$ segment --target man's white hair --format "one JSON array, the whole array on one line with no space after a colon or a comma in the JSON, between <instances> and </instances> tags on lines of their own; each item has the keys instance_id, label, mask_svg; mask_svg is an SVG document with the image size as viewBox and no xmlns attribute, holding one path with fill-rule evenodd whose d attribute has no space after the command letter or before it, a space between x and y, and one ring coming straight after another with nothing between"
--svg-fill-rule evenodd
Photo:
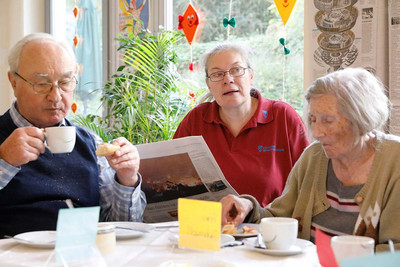
<instances>
[{"instance_id":1,"label":"man's white hair","mask_svg":"<svg viewBox=\"0 0 400 267\"><path fill-rule=\"evenodd\" d=\"M46 33L34 33L27 35L15 44L12 48L10 52L8 57L9 71L12 73L18 72L20 56L25 45L30 42L35 41L43 42L48 41L50 41L59 44L66 51L68 55L70 55L74 62L75 65L76 61L76 58L71 46L65 41L60 41L56 39L51 35Z\"/></svg>"}]
</instances>

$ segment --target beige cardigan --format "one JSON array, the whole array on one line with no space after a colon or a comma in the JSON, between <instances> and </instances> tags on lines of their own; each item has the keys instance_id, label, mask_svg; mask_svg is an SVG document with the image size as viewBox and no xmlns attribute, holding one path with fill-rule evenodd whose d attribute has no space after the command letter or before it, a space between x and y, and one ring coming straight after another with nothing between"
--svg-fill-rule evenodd
<instances>
[{"instance_id":1,"label":"beige cardigan","mask_svg":"<svg viewBox=\"0 0 400 267\"><path fill-rule=\"evenodd\" d=\"M354 228L354 234L374 237L377 246L376 251L388 250L387 240L391 239L395 244L396 249L400 249L400 137L385 134L381 132L375 132L378 141L376 154L373 161L369 178L355 198L360 207L360 213ZM326 180L328 164L328 160L319 142L314 142L302 154L289 175L285 188L281 196L276 199L266 208L261 208L254 198L249 195L241 196L251 200L255 207L249 217L249 221L259 223L261 218L274 216L281 217L292 217L299 220L299 238L310 240L311 223L312 217L326 210L330 205L326 196Z\"/></svg>"}]
</instances>

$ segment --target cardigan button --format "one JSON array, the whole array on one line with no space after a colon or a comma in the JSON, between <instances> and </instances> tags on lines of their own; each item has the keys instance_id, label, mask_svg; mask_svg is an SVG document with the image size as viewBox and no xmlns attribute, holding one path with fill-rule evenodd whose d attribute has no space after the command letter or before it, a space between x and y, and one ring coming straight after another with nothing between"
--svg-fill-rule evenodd
<instances>
[{"instance_id":1,"label":"cardigan button","mask_svg":"<svg viewBox=\"0 0 400 267\"><path fill-rule=\"evenodd\" d=\"M359 203L363 202L363 197L361 196L357 196L355 200L356 200L357 203Z\"/></svg>"}]
</instances>

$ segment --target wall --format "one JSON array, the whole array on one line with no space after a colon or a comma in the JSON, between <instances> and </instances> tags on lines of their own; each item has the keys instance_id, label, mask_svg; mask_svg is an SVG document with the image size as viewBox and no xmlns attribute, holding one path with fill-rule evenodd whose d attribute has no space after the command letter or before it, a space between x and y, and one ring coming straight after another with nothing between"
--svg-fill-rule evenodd
<instances>
[{"instance_id":1,"label":"wall","mask_svg":"<svg viewBox=\"0 0 400 267\"><path fill-rule=\"evenodd\" d=\"M41 32L45 31L45 0L1 0L0 3L0 114L3 114L9 107L14 99L13 92L8 80L7 71L8 73L8 65L7 58L10 47L12 46L25 35L34 32Z\"/></svg>"},{"instance_id":2,"label":"wall","mask_svg":"<svg viewBox=\"0 0 400 267\"><path fill-rule=\"evenodd\" d=\"M374 0L370 1L358 1L355 5L359 9L361 6L366 7L377 7L374 11L377 21L376 25L377 33L377 40L373 40L368 31L364 32L355 39L365 39L375 46L375 52L376 66L370 66L377 70L376 71L377 76L381 79L384 84L388 86L389 78L388 28L388 0ZM314 6L314 1L305 1L304 14L305 21L304 42L304 87L305 89L309 87L316 77L320 76L314 68L315 73L313 73L313 65L318 65L315 63L313 43L316 42L315 36L319 35L314 19L315 14L311 11L316 8ZM368 54L365 55L361 54L362 41L358 41L361 43L358 45L359 53L358 57L360 60L356 63L352 64L351 67L368 67ZM360 24L359 28L361 28L362 14L362 10L358 10L359 14L357 19ZM365 62L361 60L363 56L367 56ZM368 22L364 27L368 30Z\"/></svg>"}]
</instances>

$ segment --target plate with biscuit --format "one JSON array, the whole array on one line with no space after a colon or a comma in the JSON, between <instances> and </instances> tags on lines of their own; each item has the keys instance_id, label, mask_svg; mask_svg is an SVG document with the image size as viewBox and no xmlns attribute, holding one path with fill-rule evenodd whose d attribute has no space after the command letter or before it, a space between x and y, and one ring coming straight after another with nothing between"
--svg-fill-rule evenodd
<instances>
[{"instance_id":1,"label":"plate with biscuit","mask_svg":"<svg viewBox=\"0 0 400 267\"><path fill-rule=\"evenodd\" d=\"M236 238L243 238L257 236L259 224L243 223L236 227L233 223L228 223L222 227L222 231L220 231L224 234L229 234L235 237Z\"/></svg>"},{"instance_id":2,"label":"plate with biscuit","mask_svg":"<svg viewBox=\"0 0 400 267\"><path fill-rule=\"evenodd\" d=\"M221 247L230 246L228 245L235 241L235 239L231 235L225 234L221 234L220 239L220 245ZM179 229L178 231L170 230L171 234L172 233L169 238L170 242L174 245L178 245L179 243Z\"/></svg>"}]
</instances>

